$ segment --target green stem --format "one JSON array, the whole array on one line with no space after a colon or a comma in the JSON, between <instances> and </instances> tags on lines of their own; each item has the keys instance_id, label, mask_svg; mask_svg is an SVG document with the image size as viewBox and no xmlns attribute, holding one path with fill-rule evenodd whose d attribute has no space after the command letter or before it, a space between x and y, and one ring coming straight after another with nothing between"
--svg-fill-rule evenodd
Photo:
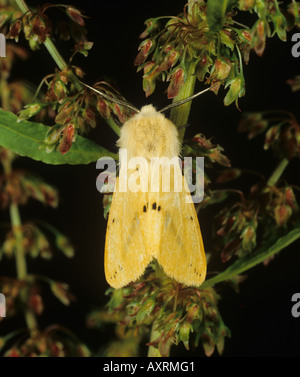
<instances>
[{"instance_id":1,"label":"green stem","mask_svg":"<svg viewBox=\"0 0 300 377\"><path fill-rule=\"evenodd\" d=\"M17 278L22 281L25 281L27 277L27 268L25 255L23 245L23 240L22 225L19 211L18 206L14 203L12 203L9 208L10 212L10 217L13 231L15 236L16 242L16 254L15 252L16 262ZM34 314L28 307L28 302L27 304L28 296L26 290L23 289L20 294L23 303L25 307L25 311L24 314L26 323L30 333L33 335L38 327L36 318Z\"/></svg>"},{"instance_id":2,"label":"green stem","mask_svg":"<svg viewBox=\"0 0 300 377\"><path fill-rule=\"evenodd\" d=\"M190 112L192 101L189 102L174 108L171 110L170 119L177 127L182 127L178 131L180 140L182 141L184 136L185 130L182 126L187 125ZM194 93L194 89L196 80L195 70L196 62L191 62L186 72L187 78L185 83L181 89L179 93L173 100L173 102L181 100L190 96Z\"/></svg>"},{"instance_id":3,"label":"green stem","mask_svg":"<svg viewBox=\"0 0 300 377\"><path fill-rule=\"evenodd\" d=\"M201 285L201 289L204 289L208 287L213 286L216 284L230 279L252 268L266 260L266 259L271 257L280 251L286 248L295 241L300 238L300 228L297 227L286 235L278 239L272 246L261 252L253 256L251 255L246 257L242 259L239 259L230 266L224 271L213 277L207 280Z\"/></svg>"},{"instance_id":4,"label":"green stem","mask_svg":"<svg viewBox=\"0 0 300 377\"><path fill-rule=\"evenodd\" d=\"M270 177L267 183L268 186L274 186L277 182L281 176L283 172L287 166L289 162L285 157L278 165Z\"/></svg>"}]
</instances>

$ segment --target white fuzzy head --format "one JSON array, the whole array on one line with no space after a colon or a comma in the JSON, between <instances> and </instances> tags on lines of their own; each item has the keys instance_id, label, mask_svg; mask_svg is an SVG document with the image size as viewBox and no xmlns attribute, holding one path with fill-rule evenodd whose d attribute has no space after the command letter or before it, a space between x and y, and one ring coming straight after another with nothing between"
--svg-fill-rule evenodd
<instances>
[{"instance_id":1,"label":"white fuzzy head","mask_svg":"<svg viewBox=\"0 0 300 377\"><path fill-rule=\"evenodd\" d=\"M120 138L117 143L120 148L126 149L128 158L137 157L143 157L149 160L153 157L166 157L171 158L179 156L180 148L180 143L178 139L178 134L176 126L162 114L155 110L155 108L151 105L147 105L142 107L141 111L125 122L121 129Z\"/></svg>"}]
</instances>

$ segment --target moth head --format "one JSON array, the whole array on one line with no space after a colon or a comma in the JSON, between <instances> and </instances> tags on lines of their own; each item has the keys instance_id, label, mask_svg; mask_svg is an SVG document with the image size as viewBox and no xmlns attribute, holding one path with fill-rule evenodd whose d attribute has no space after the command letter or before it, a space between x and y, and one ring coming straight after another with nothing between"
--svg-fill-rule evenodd
<instances>
[{"instance_id":1,"label":"moth head","mask_svg":"<svg viewBox=\"0 0 300 377\"><path fill-rule=\"evenodd\" d=\"M177 129L175 125L161 113L156 110L152 105L147 105L142 107L139 113L135 114L132 118L125 122L121 129L120 138L117 143L120 148L127 150L127 158L138 157L143 157L150 161L152 157L166 157L170 158L177 157L180 151L180 142L179 142Z\"/></svg>"}]
</instances>

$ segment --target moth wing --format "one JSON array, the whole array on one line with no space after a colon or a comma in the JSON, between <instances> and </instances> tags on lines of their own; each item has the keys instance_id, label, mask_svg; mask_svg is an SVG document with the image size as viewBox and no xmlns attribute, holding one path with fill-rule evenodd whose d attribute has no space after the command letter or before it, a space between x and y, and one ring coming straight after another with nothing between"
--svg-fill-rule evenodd
<instances>
[{"instance_id":1,"label":"moth wing","mask_svg":"<svg viewBox=\"0 0 300 377\"><path fill-rule=\"evenodd\" d=\"M206 278L206 259L202 237L197 215L190 193L186 188L186 182L184 176L181 175L182 183L182 192L161 193L160 196L162 220L160 246L156 257L166 274L181 283L191 286L200 286ZM189 197L189 202L185 199Z\"/></svg>"},{"instance_id":2,"label":"moth wing","mask_svg":"<svg viewBox=\"0 0 300 377\"><path fill-rule=\"evenodd\" d=\"M120 288L137 279L142 275L152 258L149 252L149 248L147 244L147 237L145 233L147 230L147 213L143 210L146 205L148 193L139 192L135 193L130 191L124 192L119 192L119 177L116 180L116 189L113 196L108 221L106 234L104 263L106 280L113 288Z\"/></svg>"}]
</instances>

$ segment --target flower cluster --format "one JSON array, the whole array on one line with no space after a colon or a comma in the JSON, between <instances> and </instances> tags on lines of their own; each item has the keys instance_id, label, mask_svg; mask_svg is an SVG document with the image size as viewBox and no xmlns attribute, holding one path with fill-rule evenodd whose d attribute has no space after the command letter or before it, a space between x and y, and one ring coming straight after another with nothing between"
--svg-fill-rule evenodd
<instances>
[{"instance_id":1,"label":"flower cluster","mask_svg":"<svg viewBox=\"0 0 300 377\"><path fill-rule=\"evenodd\" d=\"M30 9L24 14L15 11L11 13L8 11L4 12L5 17L3 17L2 26L6 23L11 23L6 38L18 41L21 32L23 32L26 39L27 39L32 50L38 49L40 44L45 42L50 35L57 34L62 40L68 40L72 38L76 41L82 41L86 39L85 35L84 22L83 16L80 11L73 7L62 5L46 4L34 10ZM56 22L57 17L51 17L46 13L50 8L62 11L65 13L65 18L59 18L59 22Z\"/></svg>"},{"instance_id":2,"label":"flower cluster","mask_svg":"<svg viewBox=\"0 0 300 377\"><path fill-rule=\"evenodd\" d=\"M59 325L51 325L43 331L32 335L31 337L26 337L25 333L25 339L21 342L17 342L8 350L4 354L5 357L86 357L90 356L90 352L84 344L69 330ZM0 350L5 346L8 341L12 341L14 336L9 337L4 337L0 338Z\"/></svg>"},{"instance_id":3,"label":"flower cluster","mask_svg":"<svg viewBox=\"0 0 300 377\"><path fill-rule=\"evenodd\" d=\"M290 160L296 157L300 157L300 126L293 114L283 111L277 110L275 111L271 111L255 113L244 113L238 128L238 131L243 132L247 132L250 139L259 134L265 132L264 149L271 149L278 158L285 158Z\"/></svg>"},{"instance_id":4,"label":"flower cluster","mask_svg":"<svg viewBox=\"0 0 300 377\"><path fill-rule=\"evenodd\" d=\"M217 93L221 85L229 89L224 99L224 104L229 105L245 94L245 85L242 66L242 56L246 64L248 63L251 49L261 56L264 51L267 37L271 37L271 22L273 26L273 34L277 34L281 40L286 40L287 21L277 1L257 0L248 1L240 0L226 10L225 14L215 14L221 11L221 5L215 5L216 9L210 9L210 4L203 0L198 0L184 7L184 12L176 17L160 17L148 19L145 23L147 28L139 37L145 40L139 45L139 52L135 59L134 64L138 66L138 70L143 70L143 86L146 96L151 95L155 89L157 80L169 82L167 93L168 98L175 98L186 81L188 69L191 65L195 64L195 73L199 81L213 85L213 91ZM241 25L237 20L239 14L234 8L236 7L241 11L251 11L256 13L259 18L251 28ZM297 6L290 4L288 10L297 14ZM224 17L220 26L219 22L220 16ZM298 20L294 20L289 27L293 26ZM163 25L164 18L170 19Z\"/></svg>"},{"instance_id":5,"label":"flower cluster","mask_svg":"<svg viewBox=\"0 0 300 377\"><path fill-rule=\"evenodd\" d=\"M109 289L110 299L108 306L108 312L92 312L88 319L88 327L97 327L99 323L108 322L116 322L120 324L122 337L128 332L128 340L132 339L134 335L140 340L140 334L152 324L157 331L157 335L146 344L157 349L162 356L168 356L171 344L178 344L182 342L187 350L191 347L197 347L199 343L202 343L206 356L213 355L215 347L221 355L223 349L225 337L230 335L229 331L223 322L217 307L218 296L212 287L206 289L187 287L169 278L162 273L160 279L154 270L160 268L154 264L148 268L142 280L132 283L128 287L116 290ZM115 356L119 349L117 341L114 346ZM110 352L114 351L110 348Z\"/></svg>"}]
</instances>

